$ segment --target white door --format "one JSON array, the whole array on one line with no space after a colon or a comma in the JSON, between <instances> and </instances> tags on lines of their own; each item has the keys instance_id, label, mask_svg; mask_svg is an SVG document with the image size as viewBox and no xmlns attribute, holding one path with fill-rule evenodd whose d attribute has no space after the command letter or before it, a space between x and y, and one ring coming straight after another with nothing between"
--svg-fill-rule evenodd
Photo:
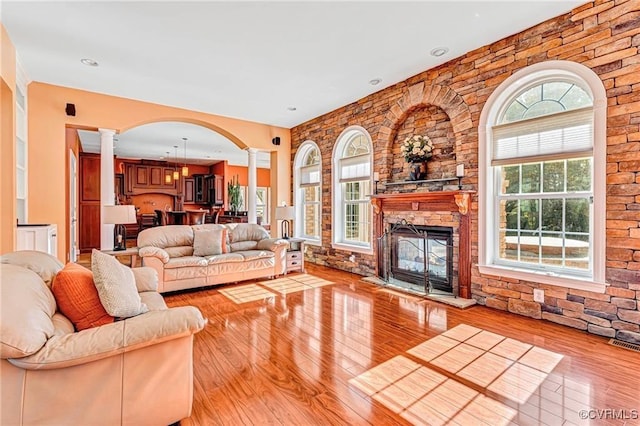
<instances>
[{"instance_id":1,"label":"white door","mask_svg":"<svg viewBox=\"0 0 640 426\"><path fill-rule=\"evenodd\" d=\"M70 238L69 255L69 262L76 262L78 253L77 224L77 160L72 150L69 150L69 163L70 167L69 174L69 180L70 184L69 193L69 234Z\"/></svg>"}]
</instances>

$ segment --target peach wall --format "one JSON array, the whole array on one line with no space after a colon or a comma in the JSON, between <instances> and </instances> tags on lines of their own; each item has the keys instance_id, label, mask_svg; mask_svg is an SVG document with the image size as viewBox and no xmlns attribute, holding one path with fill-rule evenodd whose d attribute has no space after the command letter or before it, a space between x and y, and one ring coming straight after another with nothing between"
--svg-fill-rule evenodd
<instances>
[{"instance_id":1,"label":"peach wall","mask_svg":"<svg viewBox=\"0 0 640 426\"><path fill-rule=\"evenodd\" d=\"M15 178L16 174L15 163L15 99L16 69L16 56L15 49L5 30L4 26L0 25L0 127L0 219L0 253L9 252L15 250L16 196L16 183Z\"/></svg>"},{"instance_id":2,"label":"peach wall","mask_svg":"<svg viewBox=\"0 0 640 426\"><path fill-rule=\"evenodd\" d=\"M147 123L161 121L180 121L205 126L226 136L241 148L252 147L268 151L275 149L271 142L272 137L280 136L282 141L277 151L276 158L282 172L272 188L273 194L289 197L291 185L290 178L290 133L288 129L176 108L41 83L36 81L28 86L29 117L29 222L57 223L58 227L59 255L61 259L65 257L67 239L65 187L65 126L95 129L102 128L113 129L119 132ZM65 103L75 103L77 113L75 117L67 117L64 110Z\"/></svg>"}]
</instances>

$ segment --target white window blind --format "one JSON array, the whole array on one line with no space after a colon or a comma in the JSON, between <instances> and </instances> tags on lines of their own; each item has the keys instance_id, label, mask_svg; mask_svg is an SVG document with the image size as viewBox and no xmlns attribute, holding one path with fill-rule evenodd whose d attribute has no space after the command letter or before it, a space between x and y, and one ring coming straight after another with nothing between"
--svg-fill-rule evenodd
<instances>
[{"instance_id":1,"label":"white window blind","mask_svg":"<svg viewBox=\"0 0 640 426\"><path fill-rule=\"evenodd\" d=\"M345 182L369 179L371 175L370 158L370 154L364 154L340 159L340 182Z\"/></svg>"},{"instance_id":2,"label":"white window blind","mask_svg":"<svg viewBox=\"0 0 640 426\"><path fill-rule=\"evenodd\" d=\"M300 168L300 186L311 186L316 185L320 183L320 168L318 164L308 166L304 166Z\"/></svg>"},{"instance_id":3,"label":"white window blind","mask_svg":"<svg viewBox=\"0 0 640 426\"><path fill-rule=\"evenodd\" d=\"M492 166L551 160L557 158L567 158L593 155L593 112L592 107L579 109L496 126L492 127L493 139Z\"/></svg>"}]
</instances>

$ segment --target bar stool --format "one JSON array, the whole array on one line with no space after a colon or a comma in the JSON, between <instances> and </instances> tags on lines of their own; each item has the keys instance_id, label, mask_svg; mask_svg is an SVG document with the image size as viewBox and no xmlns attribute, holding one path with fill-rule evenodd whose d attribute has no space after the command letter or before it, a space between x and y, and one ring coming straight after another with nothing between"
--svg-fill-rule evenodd
<instances>
[{"instance_id":1,"label":"bar stool","mask_svg":"<svg viewBox=\"0 0 640 426\"><path fill-rule=\"evenodd\" d=\"M186 211L187 219L187 224L192 225L198 225L203 224L205 223L205 219L206 211L204 210L188 210Z\"/></svg>"}]
</instances>

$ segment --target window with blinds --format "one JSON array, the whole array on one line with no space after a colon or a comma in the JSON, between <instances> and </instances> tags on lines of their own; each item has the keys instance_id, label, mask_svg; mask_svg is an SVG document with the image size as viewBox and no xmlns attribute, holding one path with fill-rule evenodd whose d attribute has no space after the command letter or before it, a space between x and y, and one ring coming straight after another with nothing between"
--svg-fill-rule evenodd
<instances>
[{"instance_id":1,"label":"window with blinds","mask_svg":"<svg viewBox=\"0 0 640 426\"><path fill-rule=\"evenodd\" d=\"M372 179L372 148L370 140L363 131L346 131L338 141L334 154L334 174L333 243L341 248L364 251L371 249L372 229L372 209L370 199Z\"/></svg>"},{"instance_id":2,"label":"window with blinds","mask_svg":"<svg viewBox=\"0 0 640 426\"><path fill-rule=\"evenodd\" d=\"M574 82L550 80L536 83L520 92L507 102L491 131L491 152L490 165L497 189L494 194L494 263L528 269L580 276L591 276L593 271L592 239L593 235L593 149L594 145L593 102L587 92Z\"/></svg>"},{"instance_id":3,"label":"window with blinds","mask_svg":"<svg viewBox=\"0 0 640 426\"><path fill-rule=\"evenodd\" d=\"M295 186L295 198L296 216L295 235L305 239L312 244L320 244L321 238L321 160L320 151L316 144L310 141L306 141L299 149L294 160L295 174L294 184Z\"/></svg>"}]
</instances>

